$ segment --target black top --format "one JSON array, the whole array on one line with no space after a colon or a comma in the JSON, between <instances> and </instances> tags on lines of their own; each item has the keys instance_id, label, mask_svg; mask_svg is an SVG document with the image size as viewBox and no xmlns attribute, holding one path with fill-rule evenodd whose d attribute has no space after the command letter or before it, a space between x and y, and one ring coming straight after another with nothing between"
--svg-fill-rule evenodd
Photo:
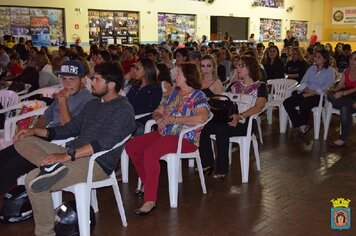
<instances>
[{"instance_id":1,"label":"black top","mask_svg":"<svg viewBox=\"0 0 356 236\"><path fill-rule=\"evenodd\" d=\"M295 79L299 82L301 81L308 68L308 65L306 61L304 60L300 60L293 62L295 61L291 60L287 62L286 67L286 74L299 74L299 77Z\"/></svg>"},{"instance_id":2,"label":"black top","mask_svg":"<svg viewBox=\"0 0 356 236\"><path fill-rule=\"evenodd\" d=\"M292 36L290 39L286 38L283 40L284 44L284 48L288 47L286 46L294 46L292 45L293 43L293 42L297 39Z\"/></svg>"},{"instance_id":3,"label":"black top","mask_svg":"<svg viewBox=\"0 0 356 236\"><path fill-rule=\"evenodd\" d=\"M267 63L263 65L265 70L267 74L268 79L271 79L284 78L285 74L285 68L283 62L279 59L275 59L273 63L271 63L273 64Z\"/></svg>"}]
</instances>

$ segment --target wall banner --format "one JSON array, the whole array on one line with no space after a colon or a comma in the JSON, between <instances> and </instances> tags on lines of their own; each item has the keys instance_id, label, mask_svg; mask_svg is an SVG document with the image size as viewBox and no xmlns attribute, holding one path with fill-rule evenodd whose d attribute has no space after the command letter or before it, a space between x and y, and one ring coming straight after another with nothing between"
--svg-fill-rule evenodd
<instances>
[{"instance_id":1,"label":"wall banner","mask_svg":"<svg viewBox=\"0 0 356 236\"><path fill-rule=\"evenodd\" d=\"M347 7L333 7L332 14L332 24L356 24L356 6L351 6Z\"/></svg>"}]
</instances>

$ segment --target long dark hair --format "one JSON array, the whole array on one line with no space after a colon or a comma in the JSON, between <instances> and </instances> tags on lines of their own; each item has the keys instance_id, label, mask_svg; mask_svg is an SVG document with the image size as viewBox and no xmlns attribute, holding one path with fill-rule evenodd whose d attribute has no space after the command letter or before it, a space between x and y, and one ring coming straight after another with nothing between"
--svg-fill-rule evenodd
<instances>
[{"instance_id":1,"label":"long dark hair","mask_svg":"<svg viewBox=\"0 0 356 236\"><path fill-rule=\"evenodd\" d=\"M159 83L160 82L167 81L170 85L174 84L172 82L170 70L166 64L162 63L157 63L156 66L159 72L157 79Z\"/></svg>"},{"instance_id":2,"label":"long dark hair","mask_svg":"<svg viewBox=\"0 0 356 236\"><path fill-rule=\"evenodd\" d=\"M155 65L150 59L145 58L141 58L136 62L140 62L142 65L145 72L145 79L147 82L147 84L157 83L157 69Z\"/></svg>"},{"instance_id":3,"label":"long dark hair","mask_svg":"<svg viewBox=\"0 0 356 236\"><path fill-rule=\"evenodd\" d=\"M323 57L325 61L323 65L323 67L327 69L330 65L330 56L328 51L324 48L325 49L321 49L316 52L319 53L320 53L322 57Z\"/></svg>"}]
</instances>

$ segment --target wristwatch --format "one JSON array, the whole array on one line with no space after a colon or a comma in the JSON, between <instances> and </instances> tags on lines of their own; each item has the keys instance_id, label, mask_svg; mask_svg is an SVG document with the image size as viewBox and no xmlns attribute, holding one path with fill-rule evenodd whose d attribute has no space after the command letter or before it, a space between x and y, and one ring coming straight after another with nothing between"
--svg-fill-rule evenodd
<instances>
[{"instance_id":1,"label":"wristwatch","mask_svg":"<svg viewBox=\"0 0 356 236\"><path fill-rule=\"evenodd\" d=\"M75 161L76 157L75 159L76 151L77 150L70 148L67 149L67 154L71 157L71 161Z\"/></svg>"}]
</instances>

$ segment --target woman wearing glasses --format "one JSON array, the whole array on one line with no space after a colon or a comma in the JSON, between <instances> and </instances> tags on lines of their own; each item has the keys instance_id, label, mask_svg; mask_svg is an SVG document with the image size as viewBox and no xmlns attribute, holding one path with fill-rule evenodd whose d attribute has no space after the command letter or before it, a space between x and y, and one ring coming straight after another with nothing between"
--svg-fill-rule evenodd
<instances>
[{"instance_id":1,"label":"woman wearing glasses","mask_svg":"<svg viewBox=\"0 0 356 236\"><path fill-rule=\"evenodd\" d=\"M235 94L246 95L249 96L241 96L242 99L249 99L249 101L242 100L242 102L248 102L249 105L245 111L231 115L229 123L220 123L210 122L206 125L204 127L201 134L199 149L203 167L205 172L210 175L214 172L214 167L216 167L214 176L212 177L223 180L228 172L229 160L228 161L229 142L229 138L233 136L246 136L249 117L262 111L267 101L267 87L266 83L260 81L261 76L260 73L259 66L256 58L243 55L241 58L237 68L240 80L235 81L231 88L231 92ZM212 134L216 134L216 139L217 149L216 166L214 159L210 136Z\"/></svg>"}]
</instances>

